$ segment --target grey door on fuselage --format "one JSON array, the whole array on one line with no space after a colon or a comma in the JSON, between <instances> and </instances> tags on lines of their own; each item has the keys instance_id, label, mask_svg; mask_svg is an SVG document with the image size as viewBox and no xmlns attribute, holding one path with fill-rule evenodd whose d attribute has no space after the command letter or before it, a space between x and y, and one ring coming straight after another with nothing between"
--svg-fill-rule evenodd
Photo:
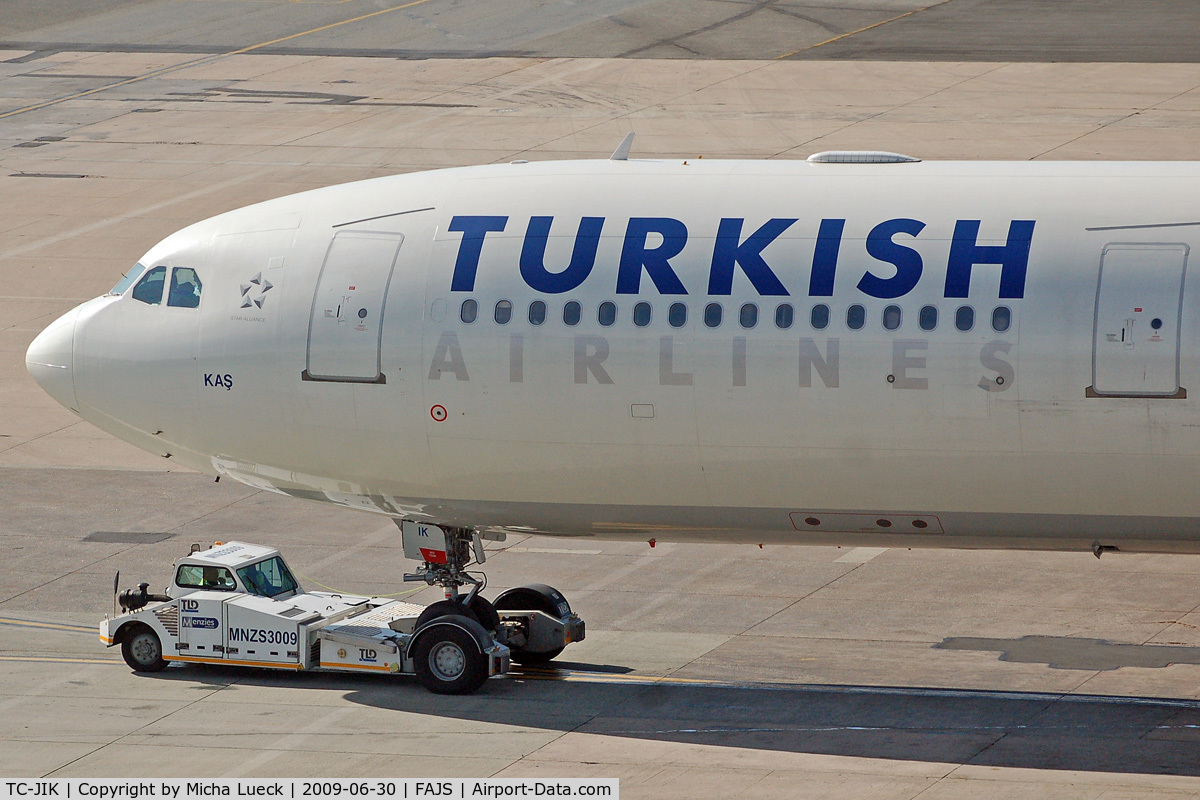
<instances>
[{"instance_id":1,"label":"grey door on fuselage","mask_svg":"<svg viewBox=\"0 0 1200 800\"><path fill-rule=\"evenodd\" d=\"M335 234L327 252L315 293L309 323L305 380L368 383L385 383L386 378L381 369L381 349L383 317L387 292L403 238L401 234L360 231L342 231Z\"/></svg>"},{"instance_id":2,"label":"grey door on fuselage","mask_svg":"<svg viewBox=\"0 0 1200 800\"><path fill-rule=\"evenodd\" d=\"M1125 396L1170 397L1179 396L1180 330L1186 264L1189 248L1183 243L1113 243L1105 246L1102 254L1095 309L1093 349L1093 394L1100 396Z\"/></svg>"}]
</instances>

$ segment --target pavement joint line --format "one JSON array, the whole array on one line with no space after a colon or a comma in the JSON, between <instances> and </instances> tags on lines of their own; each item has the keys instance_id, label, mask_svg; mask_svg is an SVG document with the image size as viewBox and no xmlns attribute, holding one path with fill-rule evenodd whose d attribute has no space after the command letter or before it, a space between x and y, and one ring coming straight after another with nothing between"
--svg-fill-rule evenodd
<instances>
[{"instance_id":1,"label":"pavement joint line","mask_svg":"<svg viewBox=\"0 0 1200 800\"><path fill-rule=\"evenodd\" d=\"M299 730L295 730L283 735L236 767L225 772L220 777L225 779L244 777L247 772L260 768L284 754L307 750L303 746L314 734L326 728L336 719L349 715L354 711L354 707L336 707Z\"/></svg>"},{"instance_id":2,"label":"pavement joint line","mask_svg":"<svg viewBox=\"0 0 1200 800\"><path fill-rule=\"evenodd\" d=\"M338 550L333 554L310 564L305 567L308 571L316 571L344 560L363 551L395 539L400 532L393 522L380 527L363 536L354 544Z\"/></svg>"},{"instance_id":3,"label":"pavement joint line","mask_svg":"<svg viewBox=\"0 0 1200 800\"><path fill-rule=\"evenodd\" d=\"M772 60L782 60L806 51L812 50L905 18L945 4L952 0L942 0L921 8L915 9L891 18L848 32L836 36L813 45L803 47L791 52L777 56Z\"/></svg>"},{"instance_id":4,"label":"pavement joint line","mask_svg":"<svg viewBox=\"0 0 1200 800\"><path fill-rule=\"evenodd\" d=\"M737 74L719 78L707 84L683 92L675 96L646 103L635 109L628 109L615 113L608 117L598 119L590 125L585 125L579 129L573 129L571 133L551 138L540 143L534 148L527 148L514 152L509 158L521 156L529 153L536 148L543 148L550 144L561 141L618 120L629 120L632 116L649 109L677 102L690 95L696 94L731 80L744 77L752 73L768 67L772 63L768 61L757 65ZM502 160L497 158L493 164Z\"/></svg>"},{"instance_id":5,"label":"pavement joint line","mask_svg":"<svg viewBox=\"0 0 1200 800\"><path fill-rule=\"evenodd\" d=\"M802 147L807 147L817 140L839 135L857 125L877 119L885 115L926 100L946 91L957 88L967 83L992 74L1008 65L1007 63L997 63L993 67L932 91L922 96L877 112L857 120L852 121L833 131L815 136L799 144L788 147L769 158L787 155Z\"/></svg>"},{"instance_id":6,"label":"pavement joint line","mask_svg":"<svg viewBox=\"0 0 1200 800\"><path fill-rule=\"evenodd\" d=\"M55 582L79 573L96 566L111 558L121 555L138 546L135 544L106 556L101 557L96 560L31 587L12 596L0 600L0 606L25 595L43 588Z\"/></svg>"},{"instance_id":7,"label":"pavement joint line","mask_svg":"<svg viewBox=\"0 0 1200 800\"><path fill-rule=\"evenodd\" d=\"M551 58L517 60L509 67L459 87L434 91L421 102L430 102L447 95L453 95L469 88L487 89L490 81L550 62L588 61L585 59ZM554 74L523 85L501 89L498 93L488 95L488 99L494 101L525 92L549 82L564 79L564 74ZM405 130L454 113L458 108L446 108L428 117L417 118L399 125L392 126L391 131ZM304 140L353 123L352 121L316 132L306 133L278 146L280 147L314 147L303 143ZM505 162L527 151L522 149L494 161ZM583 64L568 74L596 68L594 64ZM370 115L371 118L385 113L385 109ZM348 167L358 167L362 165L344 164ZM316 145L319 150L326 145ZM386 150L386 147L380 146L379 150ZM278 165L272 165L273 170Z\"/></svg>"},{"instance_id":8,"label":"pavement joint line","mask_svg":"<svg viewBox=\"0 0 1200 800\"><path fill-rule=\"evenodd\" d=\"M1163 104L1188 94L1200 87L1194 86L1150 105L1136 109L1121 117L1098 125L1064 142L1060 143L1037 155L1033 156L1030 160L1038 160L1047 155L1093 134L1146 112L1155 109Z\"/></svg>"},{"instance_id":9,"label":"pavement joint line","mask_svg":"<svg viewBox=\"0 0 1200 800\"><path fill-rule=\"evenodd\" d=\"M166 533L175 533L180 531L187 526L206 518L211 515L225 510L237 504L255 497L264 491L260 489L255 489L248 493L216 508L211 509L202 513L195 517L166 530ZM110 558L125 552L131 547L107 557ZM239 482L239 486L249 489L255 488ZM133 548L140 545L134 544Z\"/></svg>"},{"instance_id":10,"label":"pavement joint line","mask_svg":"<svg viewBox=\"0 0 1200 800\"><path fill-rule=\"evenodd\" d=\"M779 615L791 609L803 601L865 566L865 563L855 563L851 568L835 576L829 580L797 598L772 614L747 627L734 636L750 634L752 630Z\"/></svg>"},{"instance_id":11,"label":"pavement joint line","mask_svg":"<svg viewBox=\"0 0 1200 800\"><path fill-rule=\"evenodd\" d=\"M560 733L529 752L521 755L506 765L491 773L489 777L495 777L514 766L532 758L535 754L548 747L563 740L571 734L579 731L599 718L604 712L598 710L594 713L586 715L577 725L564 729ZM630 698L622 703L617 704L618 706L628 703Z\"/></svg>"},{"instance_id":12,"label":"pavement joint line","mask_svg":"<svg viewBox=\"0 0 1200 800\"><path fill-rule=\"evenodd\" d=\"M640 604L635 610L607 623L608 627L618 629L645 616L646 613L655 610L675 601L675 593L664 593L659 597ZM701 580L711 573L719 572L735 561L731 558L715 559L692 573L689 577L694 580Z\"/></svg>"},{"instance_id":13,"label":"pavement joint line","mask_svg":"<svg viewBox=\"0 0 1200 800\"><path fill-rule=\"evenodd\" d=\"M237 681L232 681L228 684L219 685L212 690L197 698L159 716L132 730L126 732L72 759L60 764L40 777L45 778L51 777L55 773L83 759L91 756L114 744L119 743L124 739L140 732L151 726L156 724L179 712L191 707L234 685Z\"/></svg>"},{"instance_id":14,"label":"pavement joint line","mask_svg":"<svg viewBox=\"0 0 1200 800\"><path fill-rule=\"evenodd\" d=\"M83 423L83 419L78 419L60 427L35 436L31 438L17 441L8 446L0 449L0 453L30 444L46 437L56 434Z\"/></svg>"},{"instance_id":15,"label":"pavement joint line","mask_svg":"<svg viewBox=\"0 0 1200 800\"><path fill-rule=\"evenodd\" d=\"M282 37L222 53L203 57L149 72L142 75L83 91L29 105L0 114L1 119L37 110L153 78L181 71L192 67L206 65L236 55L240 55L312 34L426 3L432 0L412 0L407 3L379 10L362 15Z\"/></svg>"},{"instance_id":16,"label":"pavement joint line","mask_svg":"<svg viewBox=\"0 0 1200 800\"><path fill-rule=\"evenodd\" d=\"M211 193L223 191L237 185L251 181L270 173L272 169L263 169L218 184L202 188L180 195L116 216L105 219L6 251L0 253L0 259L12 258L26 253L33 252L50 245L96 231L122 222L126 222Z\"/></svg>"},{"instance_id":17,"label":"pavement joint line","mask_svg":"<svg viewBox=\"0 0 1200 800\"><path fill-rule=\"evenodd\" d=\"M621 53L615 58L626 59L659 47L668 46L676 47L699 59L703 58L702 54L697 51L682 44L680 40L711 32L725 26L742 20L760 11L769 9L775 5L776 0L757 0L744 10L710 24L691 29L678 34L657 40L645 45Z\"/></svg>"},{"instance_id":18,"label":"pavement joint line","mask_svg":"<svg viewBox=\"0 0 1200 800\"><path fill-rule=\"evenodd\" d=\"M40 584L29 588L15 595L0 600L0 607L6 603L47 586L59 580L76 574L96 566L116 557L122 556L140 545L136 543L116 551ZM173 533L214 513L224 510L237 503L261 493L263 490L255 490L222 506L205 512L172 528L165 532Z\"/></svg>"}]
</instances>

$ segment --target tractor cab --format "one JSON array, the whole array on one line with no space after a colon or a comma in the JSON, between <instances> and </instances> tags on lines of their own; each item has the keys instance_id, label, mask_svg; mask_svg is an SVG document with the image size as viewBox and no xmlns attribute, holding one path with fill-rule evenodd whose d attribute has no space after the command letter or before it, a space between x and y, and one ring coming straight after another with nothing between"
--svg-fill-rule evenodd
<instances>
[{"instance_id":1,"label":"tractor cab","mask_svg":"<svg viewBox=\"0 0 1200 800\"><path fill-rule=\"evenodd\" d=\"M238 592L278 600L290 598L300 593L299 584L277 549L235 541L216 545L206 550L195 547L188 555L175 563L173 577L166 594L172 599L177 599L199 591Z\"/></svg>"}]
</instances>

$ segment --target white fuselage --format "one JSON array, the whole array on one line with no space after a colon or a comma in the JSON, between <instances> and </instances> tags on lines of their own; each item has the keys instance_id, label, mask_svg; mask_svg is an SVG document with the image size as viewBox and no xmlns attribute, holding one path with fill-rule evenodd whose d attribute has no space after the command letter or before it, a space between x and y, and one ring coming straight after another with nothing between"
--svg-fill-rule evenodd
<instances>
[{"instance_id":1,"label":"white fuselage","mask_svg":"<svg viewBox=\"0 0 1200 800\"><path fill-rule=\"evenodd\" d=\"M198 308L148 304L126 293L92 300L50 328L30 349L30 369L57 399L106 431L192 467L288 494L410 519L558 535L722 541L1076 549L1099 543L1124 550L1200 552L1200 281L1184 279L1190 247L1200 242L1200 163L938 163L850 164L767 161L578 161L441 170L332 187L270 201L195 224L153 247L141 264L194 270L203 285Z\"/></svg>"}]
</instances>

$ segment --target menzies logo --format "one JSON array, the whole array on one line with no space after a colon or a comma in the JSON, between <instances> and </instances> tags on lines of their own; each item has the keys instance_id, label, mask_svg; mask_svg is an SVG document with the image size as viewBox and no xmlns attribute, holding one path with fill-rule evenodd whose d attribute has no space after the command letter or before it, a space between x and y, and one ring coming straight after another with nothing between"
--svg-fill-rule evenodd
<instances>
[{"instance_id":1,"label":"menzies logo","mask_svg":"<svg viewBox=\"0 0 1200 800\"><path fill-rule=\"evenodd\" d=\"M181 626L187 628L213 630L220 626L218 619L207 617L188 617L186 616L181 618Z\"/></svg>"},{"instance_id":2,"label":"menzies logo","mask_svg":"<svg viewBox=\"0 0 1200 800\"><path fill-rule=\"evenodd\" d=\"M672 262L693 241L699 241L708 264L707 295L731 296L736 272L740 271L760 296L790 296L798 287L789 288L780 276L778 262L796 263L794 258L778 258L774 268L763 253L775 241L794 244L797 239L780 238L788 231L813 244L806 293L812 297L831 297L844 248L861 246L882 269L869 268L857 279L857 290L879 299L899 298L913 291L926 269L922 254L915 247L927 223L911 218L887 219L873 226L864 238L845 239L846 219L821 219L815 232L796 232L797 218L773 218L746 234L744 218L721 218L713 236L694 237L683 221L666 217L634 217L626 220L617 266L615 290L617 295L639 294L645 275L660 295L689 295ZM981 220L957 220L950 238L943 293L946 298L968 298L973 268L980 265L1000 266L999 299L1023 298L1035 220L1010 220L1004 244L980 244ZM522 280L538 293L561 294L579 288L594 270L607 219L601 217L582 217L576 230L570 260L565 268L551 269L546 266L546 251L554 221L552 216L532 216L526 225L518 263ZM509 216L453 216L447 230L462 233L453 270L451 291L472 292L488 235L507 231Z\"/></svg>"}]
</instances>

